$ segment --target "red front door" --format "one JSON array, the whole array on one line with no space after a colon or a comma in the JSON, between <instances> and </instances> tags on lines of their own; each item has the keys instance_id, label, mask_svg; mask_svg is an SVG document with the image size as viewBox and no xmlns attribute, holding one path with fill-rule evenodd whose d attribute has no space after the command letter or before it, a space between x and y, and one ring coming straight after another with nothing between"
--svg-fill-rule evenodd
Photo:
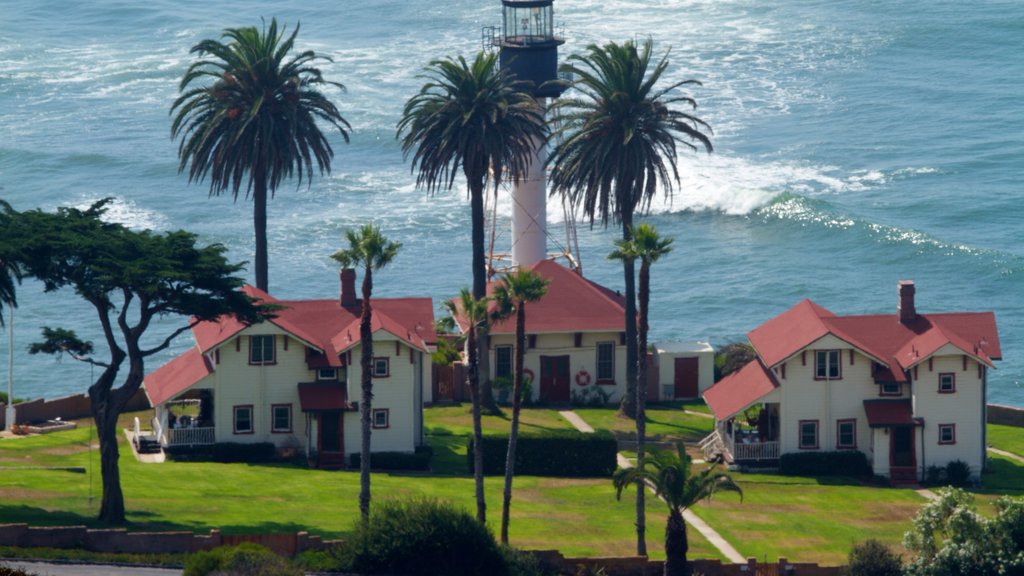
<instances>
[{"instance_id":1,"label":"red front door","mask_svg":"<svg viewBox=\"0 0 1024 576\"><path fill-rule=\"evenodd\" d=\"M675 358L674 394L675 398L696 398L699 394L699 367L698 358Z\"/></svg>"},{"instance_id":2,"label":"red front door","mask_svg":"<svg viewBox=\"0 0 1024 576\"><path fill-rule=\"evenodd\" d=\"M570 398L570 358L567 354L563 356L540 356L541 369L540 380L540 400L548 402L568 402Z\"/></svg>"},{"instance_id":3,"label":"red front door","mask_svg":"<svg viewBox=\"0 0 1024 576\"><path fill-rule=\"evenodd\" d=\"M320 412L318 422L318 442L319 466L325 468L335 468L344 467L343 413L339 410L329 412Z\"/></svg>"},{"instance_id":4,"label":"red front door","mask_svg":"<svg viewBox=\"0 0 1024 576\"><path fill-rule=\"evenodd\" d=\"M910 425L890 428L890 476L893 481L917 481L916 471L915 428Z\"/></svg>"}]
</instances>

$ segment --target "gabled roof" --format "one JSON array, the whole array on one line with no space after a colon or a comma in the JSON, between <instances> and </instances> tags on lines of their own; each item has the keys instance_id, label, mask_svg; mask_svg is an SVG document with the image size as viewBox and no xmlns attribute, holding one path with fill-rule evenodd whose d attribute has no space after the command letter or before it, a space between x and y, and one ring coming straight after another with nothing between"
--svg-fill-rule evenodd
<instances>
[{"instance_id":1,"label":"gabled roof","mask_svg":"<svg viewBox=\"0 0 1024 576\"><path fill-rule=\"evenodd\" d=\"M703 397L718 421L725 420L748 407L776 389L779 385L771 371L759 360L754 359L735 372L727 376L703 392Z\"/></svg>"},{"instance_id":2,"label":"gabled roof","mask_svg":"<svg viewBox=\"0 0 1024 576\"><path fill-rule=\"evenodd\" d=\"M750 341L767 367L775 366L824 336L831 335L844 341L874 359L890 371L896 381L904 379L900 371L909 369L948 344L988 366L992 366L992 360L1001 360L1001 352L994 314L990 312L970 313L919 314L913 321L901 323L895 314L838 316L809 300L804 300L789 310L768 321L748 334Z\"/></svg>"},{"instance_id":3,"label":"gabled roof","mask_svg":"<svg viewBox=\"0 0 1024 576\"><path fill-rule=\"evenodd\" d=\"M622 295L610 290L551 260L542 260L529 268L549 281L548 292L541 300L527 304L526 332L531 334L546 333L603 332L622 332L625 328L625 299ZM515 317L500 322L492 323L489 328L490 334L515 334ZM487 294L492 295L501 281L491 281L487 287ZM461 317L455 318L464 331L468 328Z\"/></svg>"},{"instance_id":4,"label":"gabled roof","mask_svg":"<svg viewBox=\"0 0 1024 576\"><path fill-rule=\"evenodd\" d=\"M192 347L187 351L173 359L145 377L144 388L152 406L157 406L179 394L213 372L213 368L206 357L199 351L198 347Z\"/></svg>"}]
</instances>

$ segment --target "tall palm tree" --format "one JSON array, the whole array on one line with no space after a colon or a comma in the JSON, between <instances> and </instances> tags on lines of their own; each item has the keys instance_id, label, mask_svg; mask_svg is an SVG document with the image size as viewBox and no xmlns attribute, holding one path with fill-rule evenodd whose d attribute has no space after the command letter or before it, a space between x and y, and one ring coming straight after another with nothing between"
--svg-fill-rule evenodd
<instances>
[{"instance_id":1,"label":"tall palm tree","mask_svg":"<svg viewBox=\"0 0 1024 576\"><path fill-rule=\"evenodd\" d=\"M704 120L675 108L680 104L695 108L697 103L691 97L670 94L681 86L701 84L694 80L678 81L659 87L658 83L668 66L668 53L652 66L652 43L647 41L640 52L631 40L623 44L589 45L585 55L572 55L562 69L575 77L572 86L582 93L582 97L564 97L554 104L557 143L550 157L552 193L560 193L593 224L598 217L606 227L610 219L621 224L623 239L630 240L635 210L646 210L660 186L668 197L679 180L677 165L677 143L696 151L695 141L711 152L711 141L701 130L711 128ZM634 263L631 259L624 259L627 394L623 396L620 411L630 417L636 416L637 355Z\"/></svg>"},{"instance_id":2,"label":"tall palm tree","mask_svg":"<svg viewBox=\"0 0 1024 576\"><path fill-rule=\"evenodd\" d=\"M689 573L687 564L688 540L683 512L702 500L709 500L719 490L738 492L742 500L742 491L728 474L717 471L714 465L696 474L692 472L690 456L686 455L684 445L679 443L675 454L669 451L655 452L636 467L617 469L613 475L613 482L619 499L624 488L634 483L651 487L657 496L667 504L669 511L666 529L665 546L666 559L663 572L665 576L685 576Z\"/></svg>"},{"instance_id":3,"label":"tall palm tree","mask_svg":"<svg viewBox=\"0 0 1024 576\"><path fill-rule=\"evenodd\" d=\"M16 292L15 285L21 281L21 271L11 255L5 256L0 250L0 327L4 326L4 306L17 307ZM11 225L10 219L15 212L7 202L0 200L0 226L6 227Z\"/></svg>"},{"instance_id":4,"label":"tall palm tree","mask_svg":"<svg viewBox=\"0 0 1024 576\"><path fill-rule=\"evenodd\" d=\"M533 271L521 269L504 275L494 294L494 298L498 305L497 309L498 317L506 318L514 311L516 316L515 341L515 369L512 393L512 417L506 459L501 528L500 535L502 543L507 545L512 493L513 473L523 391L523 381L525 370L525 330L526 304L540 300L547 292L549 281Z\"/></svg>"},{"instance_id":5,"label":"tall palm tree","mask_svg":"<svg viewBox=\"0 0 1024 576\"><path fill-rule=\"evenodd\" d=\"M621 260L640 260L638 295L639 321L638 340L638 357L636 397L637 461L643 463L645 455L647 381L647 351L650 290L650 266L670 251L674 239L669 237L661 238L652 224L642 223L637 227L632 228L630 240L620 239L615 242L616 249L608 255L610 259ZM646 555L645 524L645 491L643 485L638 485L636 499L637 550L639 555Z\"/></svg>"},{"instance_id":6,"label":"tall palm tree","mask_svg":"<svg viewBox=\"0 0 1024 576\"><path fill-rule=\"evenodd\" d=\"M360 325L361 359L361 428L360 491L359 502L361 514L364 520L368 519L370 507L370 457L372 386L373 345L371 325L372 321L372 305L373 271L382 269L394 259L401 247L401 243L389 241L374 224L369 223L357 230L346 230L345 235L349 247L333 254L332 258L340 263L343 268L363 267L362 295Z\"/></svg>"},{"instance_id":7,"label":"tall palm tree","mask_svg":"<svg viewBox=\"0 0 1024 576\"><path fill-rule=\"evenodd\" d=\"M460 315L468 326L466 333L467 382L470 392L472 408L475 488L477 508L477 520L482 524L486 522L486 507L483 471L482 430L480 392L480 375L477 344L478 330L487 323L489 298L478 299L474 297L470 290L463 288L457 298L445 302L445 306L453 316Z\"/></svg>"},{"instance_id":8,"label":"tall palm tree","mask_svg":"<svg viewBox=\"0 0 1024 576\"><path fill-rule=\"evenodd\" d=\"M528 91L528 85L513 79L500 68L497 54L480 52L471 64L462 57L432 61L422 77L427 80L418 93L406 102L398 128L404 156L412 155L412 170L417 173L417 186L423 186L431 193L452 188L460 167L466 179L471 204L473 296L477 299L486 297L486 282L484 192L489 173L496 192L502 179L508 177L517 181L526 174L533 156L534 142L542 140L547 136L541 107ZM478 335L479 357L483 382L483 400L488 410L496 411L489 379L486 324Z\"/></svg>"},{"instance_id":9,"label":"tall palm tree","mask_svg":"<svg viewBox=\"0 0 1024 576\"><path fill-rule=\"evenodd\" d=\"M332 61L309 50L290 56L299 26L286 39L284 26L279 31L275 18L268 26L224 29L221 41L206 39L193 46L190 52L202 58L188 67L179 85L180 94L170 109L174 117L171 129L172 138L182 137L179 147L179 173L189 166L189 182L200 182L209 174L211 196L230 191L236 201L242 188L254 199L255 257L256 286L268 292L267 191L272 197L284 178L297 174L299 182L312 183L314 164L321 174L330 172L333 148L316 123L318 119L337 129L347 144L351 127L336 107L318 88L331 85L344 91L342 84L325 80L314 64L319 60Z\"/></svg>"}]
</instances>

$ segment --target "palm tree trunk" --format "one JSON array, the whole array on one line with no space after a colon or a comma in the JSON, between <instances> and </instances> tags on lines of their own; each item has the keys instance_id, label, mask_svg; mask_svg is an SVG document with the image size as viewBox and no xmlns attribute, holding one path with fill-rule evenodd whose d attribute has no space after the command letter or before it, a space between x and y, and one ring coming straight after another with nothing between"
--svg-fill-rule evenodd
<instances>
[{"instance_id":1,"label":"palm tree trunk","mask_svg":"<svg viewBox=\"0 0 1024 576\"><path fill-rule=\"evenodd\" d=\"M638 349L638 379L636 389L636 400L637 466L643 466L645 455L647 380L647 325L649 302L649 287L650 271L648 262L641 262L639 277L639 326ZM642 485L638 483L636 509L637 545L637 555L647 555L645 537L646 528L645 517L645 501L646 495Z\"/></svg>"},{"instance_id":2,"label":"palm tree trunk","mask_svg":"<svg viewBox=\"0 0 1024 576\"><path fill-rule=\"evenodd\" d=\"M485 239L484 186L487 167L485 163L478 175L470 174L471 170L467 164L464 170L470 187L472 227L471 231L472 251L473 297L478 300L486 297L487 272ZM489 367L489 338L486 324L477 328L477 335L476 339L478 351L479 382L481 386L480 404L491 414L501 413L494 398Z\"/></svg>"},{"instance_id":3,"label":"palm tree trunk","mask_svg":"<svg viewBox=\"0 0 1024 576\"><path fill-rule=\"evenodd\" d=\"M665 539L665 548L666 558L664 566L664 576L688 576L689 568L687 560L688 542L686 525L680 510L672 510L668 518Z\"/></svg>"},{"instance_id":4,"label":"palm tree trunk","mask_svg":"<svg viewBox=\"0 0 1024 576\"><path fill-rule=\"evenodd\" d=\"M621 400L619 413L631 418L636 418L637 362L638 355L637 346L636 305L635 269L633 259L625 258L623 261L624 279L625 315L626 373L626 391ZM624 208L621 216L623 231L623 240L629 240L633 237L631 230L633 218L632 210Z\"/></svg>"},{"instance_id":5,"label":"palm tree trunk","mask_svg":"<svg viewBox=\"0 0 1024 576\"><path fill-rule=\"evenodd\" d=\"M362 430L360 466L360 487L359 504L362 520L368 520L370 512L371 493L370 488L371 453L372 378L373 347L371 326L372 318L371 296L372 292L372 266L366 265L362 287L362 304L360 328L361 356L361 386L362 390L361 407L361 426Z\"/></svg>"},{"instance_id":6,"label":"palm tree trunk","mask_svg":"<svg viewBox=\"0 0 1024 576\"><path fill-rule=\"evenodd\" d=\"M255 253L254 264L257 288L265 292L269 292L268 271L267 218L267 190L266 173L264 167L257 167L253 176L253 193L254 207L253 211L255 244Z\"/></svg>"},{"instance_id":7,"label":"palm tree trunk","mask_svg":"<svg viewBox=\"0 0 1024 576\"><path fill-rule=\"evenodd\" d=\"M510 509L519 423L522 399L522 384L525 365L525 303L521 300L516 303L517 314L516 318L515 371L512 394L512 416L506 461L501 528L501 543L506 545L509 543L508 532L510 517Z\"/></svg>"},{"instance_id":8,"label":"palm tree trunk","mask_svg":"<svg viewBox=\"0 0 1024 576\"><path fill-rule=\"evenodd\" d=\"M477 509L477 520L482 524L486 524L486 505L484 489L483 464L482 433L479 381L475 328L471 327L468 333L466 348L468 358L467 381L470 392L472 408L474 460L473 464Z\"/></svg>"}]
</instances>

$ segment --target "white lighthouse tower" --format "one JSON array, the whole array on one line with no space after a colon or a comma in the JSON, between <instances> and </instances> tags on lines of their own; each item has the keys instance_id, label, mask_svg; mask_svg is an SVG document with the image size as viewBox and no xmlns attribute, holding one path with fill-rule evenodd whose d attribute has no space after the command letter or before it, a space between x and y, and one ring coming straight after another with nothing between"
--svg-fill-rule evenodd
<instances>
[{"instance_id":1,"label":"white lighthouse tower","mask_svg":"<svg viewBox=\"0 0 1024 576\"><path fill-rule=\"evenodd\" d=\"M541 107L546 108L547 98L558 98L565 86L556 82L558 46L564 43L564 39L555 36L552 0L503 0L503 24L500 37L495 41L500 47L500 65L517 79L532 82L531 91ZM542 141L535 144L534 156L526 176L513 188L512 233L511 255L513 266L528 267L546 258L546 205L547 197L544 165L548 151Z\"/></svg>"}]
</instances>

